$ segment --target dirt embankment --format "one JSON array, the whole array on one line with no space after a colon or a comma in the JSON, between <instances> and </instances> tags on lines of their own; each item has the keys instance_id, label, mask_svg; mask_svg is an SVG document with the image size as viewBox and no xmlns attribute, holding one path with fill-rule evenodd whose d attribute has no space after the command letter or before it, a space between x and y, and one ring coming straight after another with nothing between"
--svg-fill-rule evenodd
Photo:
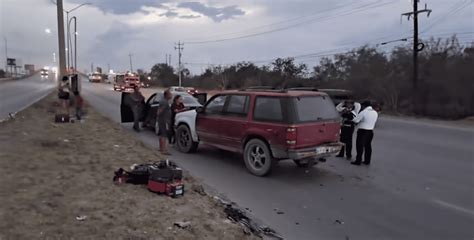
<instances>
[{"instance_id":1,"label":"dirt embankment","mask_svg":"<svg viewBox=\"0 0 474 240\"><path fill-rule=\"evenodd\" d=\"M89 107L87 119L83 123L59 124L53 123L54 113L58 108L52 95L16 115L15 119L0 123L0 239L239 239L254 239L254 236L245 235L239 225L229 222L219 205L209 196L203 196L189 189L199 184L185 173L186 194L183 198L174 199L149 192L145 186L125 185L116 186L112 183L113 171L120 167L127 167L133 164L160 160L161 156L135 139L118 125L101 116ZM175 221L191 221L190 229L182 229L172 226Z\"/></svg>"}]
</instances>

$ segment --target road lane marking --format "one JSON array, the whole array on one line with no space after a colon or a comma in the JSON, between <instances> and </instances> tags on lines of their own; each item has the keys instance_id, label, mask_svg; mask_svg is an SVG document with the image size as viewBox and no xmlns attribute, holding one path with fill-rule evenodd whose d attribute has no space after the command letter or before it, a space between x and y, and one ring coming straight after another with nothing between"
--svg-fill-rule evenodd
<instances>
[{"instance_id":1,"label":"road lane marking","mask_svg":"<svg viewBox=\"0 0 474 240\"><path fill-rule=\"evenodd\" d=\"M474 211L457 205L453 204L437 199L435 199L431 200L435 203L447 208L471 215L472 216L474 216Z\"/></svg>"}]
</instances>

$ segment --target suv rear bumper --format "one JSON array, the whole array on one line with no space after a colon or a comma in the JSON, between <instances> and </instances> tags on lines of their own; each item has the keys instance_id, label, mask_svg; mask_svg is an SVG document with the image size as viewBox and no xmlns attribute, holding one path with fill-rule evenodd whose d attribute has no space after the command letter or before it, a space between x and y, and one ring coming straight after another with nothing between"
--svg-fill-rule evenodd
<instances>
[{"instance_id":1,"label":"suv rear bumper","mask_svg":"<svg viewBox=\"0 0 474 240\"><path fill-rule=\"evenodd\" d=\"M297 160L311 158L319 158L331 156L339 153L341 149L345 144L338 142L336 143L331 143L317 146L309 148L297 149L290 149L283 151L280 149L272 148L273 157L280 159L290 159Z\"/></svg>"}]
</instances>

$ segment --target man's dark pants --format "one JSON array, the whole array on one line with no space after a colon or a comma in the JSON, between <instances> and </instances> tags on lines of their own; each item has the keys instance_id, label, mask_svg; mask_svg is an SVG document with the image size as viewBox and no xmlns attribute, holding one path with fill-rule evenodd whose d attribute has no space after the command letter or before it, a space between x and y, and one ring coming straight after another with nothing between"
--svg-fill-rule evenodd
<instances>
[{"instance_id":1,"label":"man's dark pants","mask_svg":"<svg viewBox=\"0 0 474 240\"><path fill-rule=\"evenodd\" d=\"M371 160L371 156L372 152L371 144L373 137L373 130L358 129L357 133L356 144L356 148L357 154L355 163L361 163L362 161L362 156L364 153L364 163L369 164Z\"/></svg>"},{"instance_id":2,"label":"man's dark pants","mask_svg":"<svg viewBox=\"0 0 474 240\"><path fill-rule=\"evenodd\" d=\"M338 156L343 157L345 151L347 159L352 157L352 140L353 136L354 128L353 126L342 126L341 131L340 141L346 145L344 146L343 146L338 155Z\"/></svg>"},{"instance_id":3,"label":"man's dark pants","mask_svg":"<svg viewBox=\"0 0 474 240\"><path fill-rule=\"evenodd\" d=\"M135 104L132 108L132 109L134 120L133 128L135 129L139 129L139 124L141 116L142 109L142 105L140 104Z\"/></svg>"}]
</instances>

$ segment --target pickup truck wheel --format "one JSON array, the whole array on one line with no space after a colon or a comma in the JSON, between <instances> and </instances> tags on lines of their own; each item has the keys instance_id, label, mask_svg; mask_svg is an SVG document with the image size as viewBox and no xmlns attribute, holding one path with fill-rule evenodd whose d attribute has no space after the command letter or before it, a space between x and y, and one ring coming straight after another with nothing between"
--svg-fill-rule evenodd
<instances>
[{"instance_id":1,"label":"pickup truck wheel","mask_svg":"<svg viewBox=\"0 0 474 240\"><path fill-rule=\"evenodd\" d=\"M265 142L259 139L253 139L248 141L244 149L244 161L247 168L251 173L257 176L264 176L270 174L271 170L274 165L274 160L268 147Z\"/></svg>"},{"instance_id":2,"label":"pickup truck wheel","mask_svg":"<svg viewBox=\"0 0 474 240\"><path fill-rule=\"evenodd\" d=\"M194 142L192 138L191 132L188 126L184 125L180 125L182 126L179 126L176 132L176 144L179 151L186 153L191 153L196 151L198 147L199 142Z\"/></svg>"}]
</instances>

